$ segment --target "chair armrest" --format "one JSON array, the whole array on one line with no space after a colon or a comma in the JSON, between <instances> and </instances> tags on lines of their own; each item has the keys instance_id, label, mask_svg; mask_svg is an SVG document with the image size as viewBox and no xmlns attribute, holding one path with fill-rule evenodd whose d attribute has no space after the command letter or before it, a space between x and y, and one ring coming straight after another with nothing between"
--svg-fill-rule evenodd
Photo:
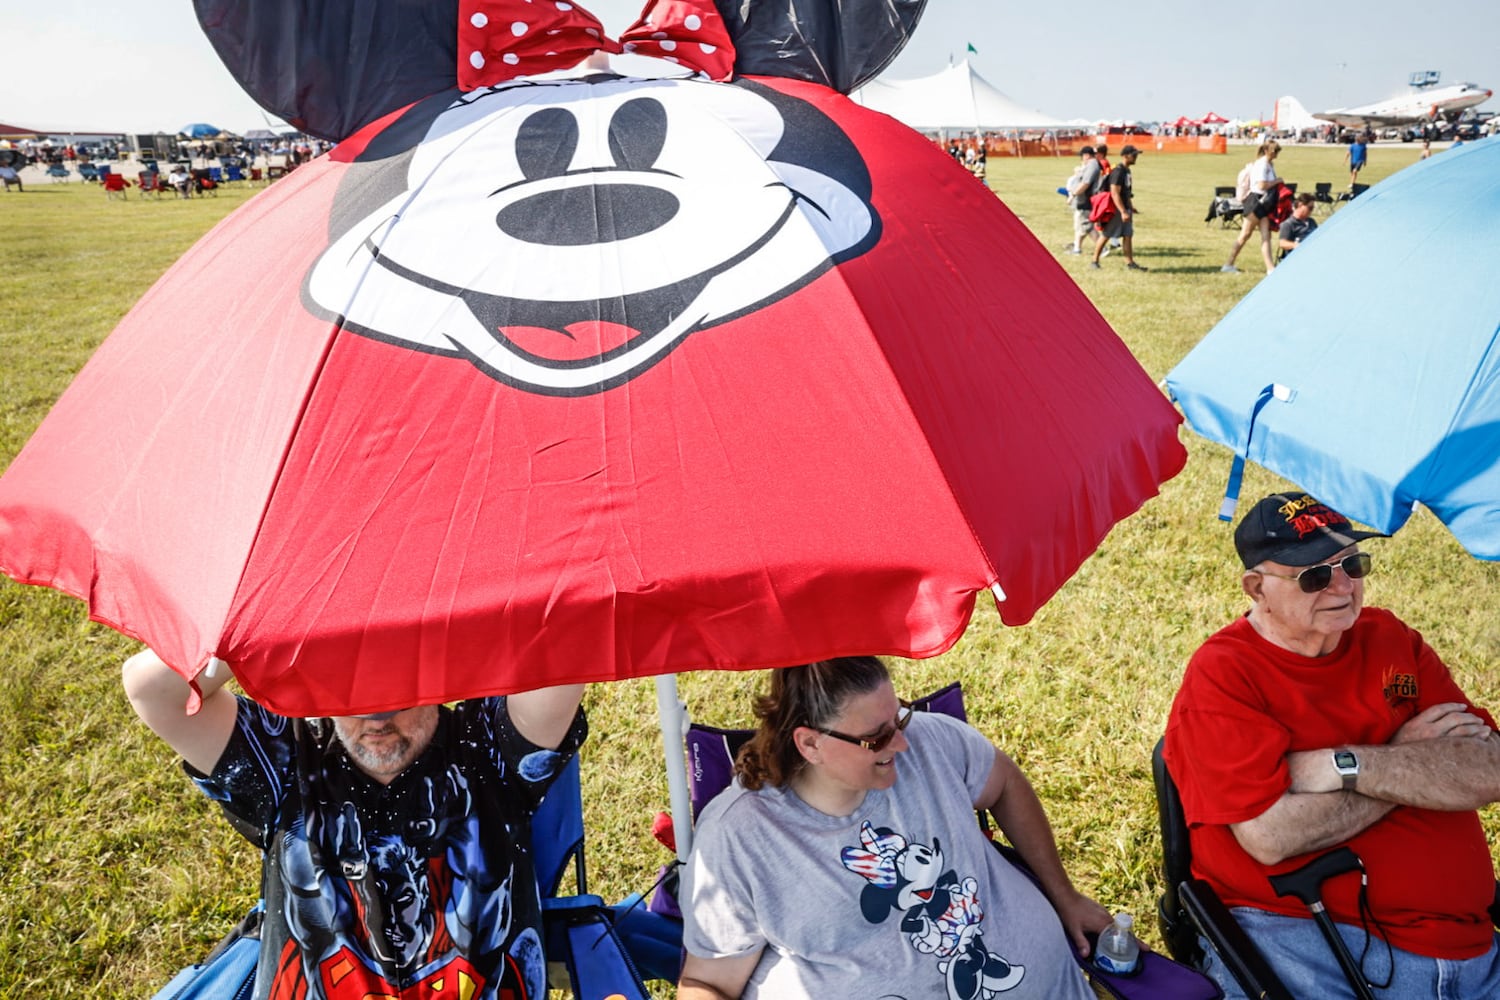
<instances>
[{"instance_id":1,"label":"chair armrest","mask_svg":"<svg viewBox=\"0 0 1500 1000\"><path fill-rule=\"evenodd\" d=\"M1199 879L1189 879L1181 883L1178 892L1183 908L1248 996L1268 1000L1294 1000L1271 967L1258 947L1249 938L1219 897L1207 883Z\"/></svg>"}]
</instances>

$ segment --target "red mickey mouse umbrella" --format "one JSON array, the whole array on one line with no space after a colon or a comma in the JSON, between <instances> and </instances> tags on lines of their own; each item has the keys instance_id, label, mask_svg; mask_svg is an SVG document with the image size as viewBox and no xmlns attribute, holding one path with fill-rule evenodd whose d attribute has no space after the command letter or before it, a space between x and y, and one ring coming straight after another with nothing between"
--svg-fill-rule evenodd
<instances>
[{"instance_id":1,"label":"red mickey mouse umbrella","mask_svg":"<svg viewBox=\"0 0 1500 1000\"><path fill-rule=\"evenodd\" d=\"M92 616L147 642L188 677L219 656L257 700L286 715L357 713L547 685L700 669L770 667L849 653L938 654L961 635L980 591L994 590L1007 623L1025 623L1105 536L1183 465L1176 415L1099 314L1009 211L924 138L842 96L892 57L910 27L845 14L848 31L815 33L847 50L804 52L801 34L719 15L711 4L661 3L617 45L578 7L559 3L545 24L493 3L462 7L459 30L435 5L390 4L392 17L354 26L343 4L202 2L199 15L233 70L270 109L343 142L236 211L165 274L92 358L0 482L0 569L87 599ZM288 22L309 25L305 52L272 45ZM425 37L449 66L414 62ZM183 335L181 315L215 317ZM352 37L372 50L347 57Z\"/></svg>"}]
</instances>

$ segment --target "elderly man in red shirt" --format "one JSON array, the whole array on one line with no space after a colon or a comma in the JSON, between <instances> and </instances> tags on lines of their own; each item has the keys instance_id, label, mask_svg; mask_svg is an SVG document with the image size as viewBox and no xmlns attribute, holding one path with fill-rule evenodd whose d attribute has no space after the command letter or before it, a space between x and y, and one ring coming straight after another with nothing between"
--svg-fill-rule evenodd
<instances>
[{"instance_id":1,"label":"elderly man in red shirt","mask_svg":"<svg viewBox=\"0 0 1500 1000\"><path fill-rule=\"evenodd\" d=\"M1385 997L1500 997L1500 951L1488 911L1495 894L1495 869L1476 809L1500 799L1500 740L1491 714L1473 705L1423 638L1389 611L1364 606L1365 579L1373 562L1357 543L1378 533L1354 529L1345 517L1304 493L1288 492L1261 500L1236 528L1235 542L1244 567L1242 587L1253 603L1247 614L1209 638L1192 658L1171 711L1164 745L1168 767L1179 787L1190 832L1194 873L1216 889L1295 997L1348 996L1347 982L1302 902L1273 892L1267 877L1295 869L1317 854L1347 844L1362 860L1369 886L1354 871L1327 880L1322 900L1366 978ZM1216 959L1208 970L1232 998L1244 995Z\"/></svg>"}]
</instances>

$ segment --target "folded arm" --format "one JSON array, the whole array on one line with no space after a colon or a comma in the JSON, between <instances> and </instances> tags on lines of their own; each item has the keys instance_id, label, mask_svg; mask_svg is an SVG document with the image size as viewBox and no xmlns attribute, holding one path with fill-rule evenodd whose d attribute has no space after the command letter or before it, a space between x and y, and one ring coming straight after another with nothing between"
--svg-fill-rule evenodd
<instances>
[{"instance_id":1,"label":"folded arm","mask_svg":"<svg viewBox=\"0 0 1500 1000\"><path fill-rule=\"evenodd\" d=\"M1289 791L1256 818L1229 826L1241 847L1261 864L1274 865L1291 857L1332 847L1347 841L1378 821L1396 807L1393 803L1378 801L1353 792L1338 791L1314 793Z\"/></svg>"},{"instance_id":2,"label":"folded arm","mask_svg":"<svg viewBox=\"0 0 1500 1000\"><path fill-rule=\"evenodd\" d=\"M1354 790L1357 794L1386 803L1442 811L1464 811L1477 809L1500 800L1500 735L1476 720L1481 729L1471 734L1456 728L1452 734L1396 744L1351 747L1361 762ZM1325 751L1309 751L1288 756L1294 773L1293 790L1316 792L1339 787L1341 779L1332 764L1332 748ZM1468 713L1450 713L1461 717Z\"/></svg>"},{"instance_id":3,"label":"folded arm","mask_svg":"<svg viewBox=\"0 0 1500 1000\"><path fill-rule=\"evenodd\" d=\"M1333 747L1287 754L1291 784L1287 792L1259 817L1230 827L1243 848L1263 864L1274 864L1289 857L1345 843L1400 805L1447 811L1473 810L1500 799L1500 736L1460 702L1433 705L1406 722L1387 745L1351 746L1361 763L1354 790L1342 791L1342 777L1333 766Z\"/></svg>"}]
</instances>

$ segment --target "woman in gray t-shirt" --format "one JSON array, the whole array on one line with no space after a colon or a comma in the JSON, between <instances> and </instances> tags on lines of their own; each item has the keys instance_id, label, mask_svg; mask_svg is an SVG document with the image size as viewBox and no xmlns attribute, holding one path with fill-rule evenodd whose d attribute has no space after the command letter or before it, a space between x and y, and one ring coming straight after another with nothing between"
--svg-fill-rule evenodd
<instances>
[{"instance_id":1,"label":"woman in gray t-shirt","mask_svg":"<svg viewBox=\"0 0 1500 1000\"><path fill-rule=\"evenodd\" d=\"M1031 786L1011 759L970 726L945 716L911 712L895 695L885 666L873 656L828 661L773 672L770 693L757 700L758 730L737 761L737 782L703 810L684 892L686 958L678 998L925 997L959 1000L1003 993L1007 999L1088 1000L1094 995L1070 954L1067 936L1086 949L1085 934L1110 924L1110 913L1074 888L1061 865L1050 826ZM986 809L1037 876L1041 890L988 843L975 820L974 809Z\"/></svg>"}]
</instances>

